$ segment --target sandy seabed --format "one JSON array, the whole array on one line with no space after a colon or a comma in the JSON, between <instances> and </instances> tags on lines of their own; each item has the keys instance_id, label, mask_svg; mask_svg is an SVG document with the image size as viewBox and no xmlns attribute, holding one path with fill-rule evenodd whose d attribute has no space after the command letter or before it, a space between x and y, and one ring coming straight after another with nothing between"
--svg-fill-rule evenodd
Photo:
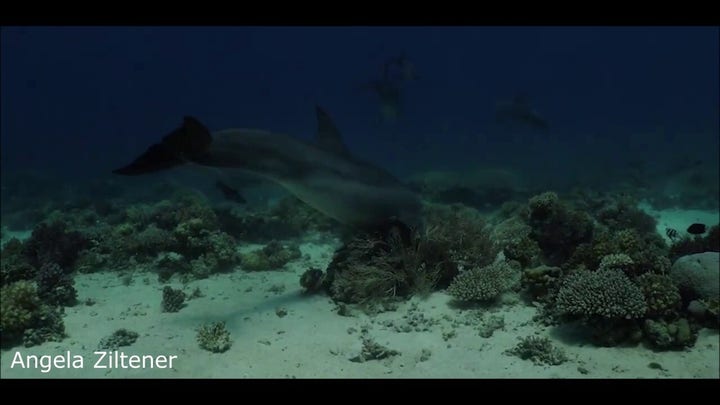
<instances>
[{"instance_id":1,"label":"sandy seabed","mask_svg":"<svg viewBox=\"0 0 720 405\"><path fill-rule=\"evenodd\" d=\"M353 310L349 316L338 315L337 306L327 296L302 294L298 279L309 266L325 268L338 242L324 243L320 239L301 245L304 258L277 271L252 273L238 270L185 284L169 283L173 287L190 292L198 287L205 296L188 301L186 307L176 313L163 313L161 309L162 287L154 274L137 272L127 286L117 273L104 272L77 275L75 281L80 304L66 309L65 324L68 337L61 342L48 342L31 348L15 347L0 354L0 375L4 378L310 378L720 378L720 337L717 330L702 329L694 347L676 351L656 352L643 346L603 348L591 345L572 326L546 327L532 320L538 309L517 300L511 300L491 307L461 310L450 305L450 297L441 291L424 298L416 297L399 305L397 309L372 316ZM99 341L119 328L125 328L139 333L136 343L118 350L127 355L177 356L168 368L95 368ZM539 365L504 353L517 344L519 338L535 334L548 337L567 354L568 361L557 366ZM211 321L224 321L234 343L225 353L211 353L200 348L196 340L196 327ZM83 358L82 367L64 368L23 367L15 360L29 356L68 356L72 359ZM717 214L657 212L658 230L697 220L717 221ZM349 360L361 353L363 336L400 353L386 359L358 362ZM480 337L477 325L491 316L502 317L505 325L487 338ZM89 298L95 301L93 305L83 304Z\"/></svg>"}]
</instances>

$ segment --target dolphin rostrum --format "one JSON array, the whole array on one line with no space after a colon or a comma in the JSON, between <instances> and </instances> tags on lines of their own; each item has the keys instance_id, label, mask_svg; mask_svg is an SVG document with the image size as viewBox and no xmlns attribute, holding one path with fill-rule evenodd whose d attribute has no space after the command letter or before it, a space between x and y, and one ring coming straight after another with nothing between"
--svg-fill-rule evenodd
<instances>
[{"instance_id":1,"label":"dolphin rostrum","mask_svg":"<svg viewBox=\"0 0 720 405\"><path fill-rule=\"evenodd\" d=\"M197 120L191 117L185 117L183 124L148 149L130 164L112 172L116 174L133 176L159 171L189 163L216 168L231 176L233 171L249 172L276 183L312 207L344 224L360 228L370 228L384 225L391 221L399 221L411 226L419 225L419 219L421 204L418 196L388 172L352 156L345 145L338 130L330 118L321 108L317 107L318 132L315 142L310 142L285 135L251 129L228 129L212 133Z\"/></svg>"}]
</instances>

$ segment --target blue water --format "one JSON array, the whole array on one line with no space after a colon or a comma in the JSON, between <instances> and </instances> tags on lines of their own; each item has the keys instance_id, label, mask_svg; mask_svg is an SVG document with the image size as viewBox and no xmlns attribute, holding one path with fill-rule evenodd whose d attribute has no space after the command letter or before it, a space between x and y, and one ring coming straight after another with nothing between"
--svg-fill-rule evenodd
<instances>
[{"instance_id":1,"label":"blue water","mask_svg":"<svg viewBox=\"0 0 720 405\"><path fill-rule=\"evenodd\" d=\"M431 166L457 167L480 161L536 170L544 167L543 179L560 178L581 159L584 170L643 158L654 164L694 158L717 162L719 96L718 27L178 27L2 27L2 49L2 170L35 169L71 177L103 174L141 152L147 144L177 125L184 114L193 114L211 128L252 127L310 137L315 128L313 104L322 104L335 118L353 152L400 172ZM377 123L377 98L362 85L380 76L383 62L402 53L415 65L419 78L403 87L403 115L393 123ZM496 103L523 93L550 124L550 132L539 134L525 128L499 128L492 119Z\"/></svg>"},{"instance_id":2,"label":"blue water","mask_svg":"<svg viewBox=\"0 0 720 405\"><path fill-rule=\"evenodd\" d=\"M3 377L385 377L650 377L718 377L718 312L717 271L720 204L720 36L719 27L269 27L0 27L0 286L3 292L0 339ZM336 167L318 178L314 165L284 166L308 176L292 180L336 187L321 200L310 191L295 198L263 178L236 178L228 187L215 170L192 174L190 166L149 176L129 177L112 175L192 115L213 132L229 128L255 128L311 141L316 132L316 104L330 114L352 156L386 169L396 178L371 170L372 179L393 192L331 179L352 180L354 171ZM98 345L109 348L122 337L129 353L181 353L177 369L104 372L90 369L47 372L12 366L14 355L83 356ZM380 215L414 207L422 199L425 229L395 223L371 232L338 224L330 216L378 219L362 209L381 206ZM218 329L227 326L218 348L197 340L197 327ZM545 345L544 358L524 359L518 337L527 345ZM346 202L335 211L318 202ZM692 253L674 274L672 265Z\"/></svg>"}]
</instances>

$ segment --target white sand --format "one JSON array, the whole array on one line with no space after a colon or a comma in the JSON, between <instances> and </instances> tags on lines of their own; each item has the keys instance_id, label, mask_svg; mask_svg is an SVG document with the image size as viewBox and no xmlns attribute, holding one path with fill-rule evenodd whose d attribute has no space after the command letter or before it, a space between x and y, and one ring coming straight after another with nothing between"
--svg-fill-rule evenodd
<instances>
[{"instance_id":1,"label":"white sand","mask_svg":"<svg viewBox=\"0 0 720 405\"><path fill-rule=\"evenodd\" d=\"M116 273L99 273L76 276L76 283L81 301L91 297L97 301L93 306L80 305L67 309L66 328L70 336L62 342L50 342L31 348L15 348L2 353L0 369L3 378L25 377L116 378L170 377L261 378L407 377L548 378L719 378L720 352L717 331L703 330L695 346L687 350L656 353L640 346L627 348L600 348L576 342L569 333L542 327L531 321L536 309L520 303L483 310L459 310L448 306L449 296L438 292L423 300L417 298L401 305L397 311L383 313L372 318L360 312L345 318L334 311L335 305L326 296L302 296L298 283L299 275L310 265L324 267L331 257L332 246L306 244L301 247L311 258L287 266L283 271L248 273L238 271L193 282L185 286L186 292L198 287L207 295L190 301L179 313L162 313L160 307L162 285L150 274L137 274L130 286L124 286ZM119 328L127 328L141 334L136 343L120 349L127 354L177 355L173 369L95 369L93 352L100 340ZM549 337L568 354L570 361L558 366L540 366L502 353L517 344L517 338L536 333ZM47 373L12 365L15 354L40 356L62 354L67 352L84 356L83 369L54 369ZM228 352L216 354L199 349L194 328L205 322L225 320L234 342ZM368 335L381 344L402 352L398 357L361 363L348 361L361 351L360 329L368 327ZM485 312L484 317L494 314L504 317L506 327L489 338L480 337L474 324L455 327L455 337L442 336L453 329L450 323L470 319L473 312ZM418 307L413 311L438 322L426 332L399 332L382 325L388 319L402 325L403 317L414 304ZM278 295L267 290L274 285L285 285L285 292ZM279 307L287 309L288 315L279 318L274 311ZM422 349L430 350L430 358L420 362ZM650 362L661 363L663 370L648 368Z\"/></svg>"},{"instance_id":2,"label":"white sand","mask_svg":"<svg viewBox=\"0 0 720 405\"><path fill-rule=\"evenodd\" d=\"M536 308L519 303L474 310L459 310L448 305L449 296L436 292L426 299L413 298L394 311L371 317L357 311L350 317L337 315L335 304L324 295L304 296L297 282L303 271L311 266L325 268L336 245L316 241L300 246L306 257L280 271L247 273L240 270L183 285L175 282L170 285L190 292L198 286L206 296L191 300L179 313L161 313L162 286L153 274L137 273L130 286L124 286L117 273L99 273L75 276L80 302L90 297L97 302L91 306L82 304L66 309L65 324L69 337L61 342L48 342L32 348L19 347L3 351L0 357L0 377L5 378L25 377L116 378L173 377L256 378L365 378L369 377L414 378L720 378L720 347L718 330L702 329L694 347L680 351L657 352L642 346L610 348L595 347L579 337L573 327L546 328L531 320ZM177 355L172 369L96 369L94 351L101 339L119 328L127 328L141 334L133 345L120 348L127 354ZM503 353L514 346L519 338L537 333L548 337L566 352L570 360L558 366L540 366ZM225 321L234 343L227 352L217 354L204 351L197 345L195 328L209 321ZM11 366L18 351L22 356L64 355L67 351L84 358L83 369L56 368L44 374L40 369ZM658 229L663 236L665 226L683 229L691 222L717 223L718 213L664 211L652 212L659 220ZM355 363L348 359L361 353L361 331L364 327L376 342L402 353L388 359ZM404 333L384 325L388 320L399 326L408 322L404 315L420 314L436 323L426 331ZM486 319L491 315L503 316L506 326L488 338L479 337L477 316ZM280 307L287 309L287 316L279 317L275 312ZM268 291L272 286L284 286L284 293ZM423 350L429 350L430 357L421 362ZM663 369L649 368L651 362L659 363ZM462 324L470 318L470 325Z\"/></svg>"},{"instance_id":3,"label":"white sand","mask_svg":"<svg viewBox=\"0 0 720 405\"><path fill-rule=\"evenodd\" d=\"M691 236L685 230L693 223L704 223L708 228L719 223L720 223L720 212L715 211L672 209L656 210L645 203L638 206L657 220L657 224L656 228L658 233L665 239L667 243L671 242L665 233L668 228L677 230L679 236Z\"/></svg>"}]
</instances>

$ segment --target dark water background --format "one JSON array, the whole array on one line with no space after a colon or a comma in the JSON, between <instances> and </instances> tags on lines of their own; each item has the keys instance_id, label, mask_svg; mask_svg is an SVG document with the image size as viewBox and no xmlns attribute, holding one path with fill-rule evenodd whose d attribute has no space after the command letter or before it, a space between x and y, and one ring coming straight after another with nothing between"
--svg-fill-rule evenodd
<instances>
[{"instance_id":1,"label":"dark water background","mask_svg":"<svg viewBox=\"0 0 720 405\"><path fill-rule=\"evenodd\" d=\"M28 169L76 180L108 175L109 170L126 163L149 144L179 124L183 115L192 113L212 129L251 127L309 137L314 133L314 103L324 105L344 133L350 148L358 155L403 175L416 169L500 166L518 169L533 181L550 185L582 179L622 177L627 166L659 171L696 160L717 167L719 123L719 29L715 27L3 27L1 33L1 167L4 173ZM404 53L415 66L420 78L403 86L403 115L395 122L378 122L378 99L362 85L380 76L384 60ZM548 132L499 125L494 120L496 103L526 93L533 107L551 124Z\"/></svg>"}]
</instances>

